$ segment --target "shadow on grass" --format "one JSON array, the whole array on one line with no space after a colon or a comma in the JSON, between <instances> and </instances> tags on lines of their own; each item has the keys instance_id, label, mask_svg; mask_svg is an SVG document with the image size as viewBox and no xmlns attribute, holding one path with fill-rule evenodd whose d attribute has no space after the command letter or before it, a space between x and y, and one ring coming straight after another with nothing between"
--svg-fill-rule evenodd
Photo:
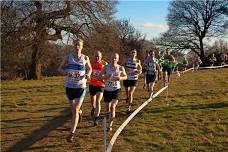
<instances>
[{"instance_id":1,"label":"shadow on grass","mask_svg":"<svg viewBox=\"0 0 228 152\"><path fill-rule=\"evenodd\" d=\"M27 149L31 146L36 142L48 136L48 133L53 130L57 128L62 125L70 119L70 109L68 108L62 111L60 116L54 118L47 123L45 125L38 129L34 131L29 135L18 142L7 150L9 152L19 152L23 151Z\"/></svg>"},{"instance_id":2,"label":"shadow on grass","mask_svg":"<svg viewBox=\"0 0 228 152\"><path fill-rule=\"evenodd\" d=\"M228 108L228 103L222 102L218 103L213 103L205 104L189 105L184 106L178 105L170 107L163 107L159 108L149 109L144 110L144 112L160 113L168 111L172 111L185 110L193 110L208 109L213 109Z\"/></svg>"}]
</instances>

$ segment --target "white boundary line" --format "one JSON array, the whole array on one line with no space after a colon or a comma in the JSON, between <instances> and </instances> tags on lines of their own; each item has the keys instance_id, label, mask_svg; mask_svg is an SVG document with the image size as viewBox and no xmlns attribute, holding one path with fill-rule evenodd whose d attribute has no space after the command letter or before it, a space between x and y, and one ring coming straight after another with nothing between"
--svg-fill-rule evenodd
<instances>
[{"instance_id":1,"label":"white boundary line","mask_svg":"<svg viewBox=\"0 0 228 152\"><path fill-rule=\"evenodd\" d=\"M223 68L228 67L228 65L225 65L221 66L213 66L203 67L199 67L198 70L203 69L212 69ZM195 70L195 68L193 67L191 68L190 68L184 71L178 71L183 74L184 73L191 70Z\"/></svg>"},{"instance_id":2,"label":"white boundary line","mask_svg":"<svg viewBox=\"0 0 228 152\"><path fill-rule=\"evenodd\" d=\"M202 67L197 68L199 69L212 69L221 68L228 67L228 65L224 65L222 66L216 66Z\"/></svg>"},{"instance_id":3,"label":"white boundary line","mask_svg":"<svg viewBox=\"0 0 228 152\"><path fill-rule=\"evenodd\" d=\"M130 119L133 119L135 115L145 107L148 103L152 101L152 98L149 98L149 99L145 101L142 105L135 110L124 122L117 130L110 141L109 146L108 144L107 152L111 152L113 146L118 136L129 122L132 120ZM166 86L161 89L155 94L153 95L153 99L166 89L168 88L168 85Z\"/></svg>"},{"instance_id":4,"label":"white boundary line","mask_svg":"<svg viewBox=\"0 0 228 152\"><path fill-rule=\"evenodd\" d=\"M149 98L149 99L145 101L142 105L135 110L124 122L117 130L110 141L110 142L106 151L107 152L111 152L112 150L112 148L118 136L130 121L134 118L136 114L144 108L148 103L152 101L152 98ZM228 65L222 65L224 66L220 66L206 67L200 67L197 69L214 69L219 68L228 67ZM166 89L168 89L168 85L164 87L157 92L157 93L153 95L153 99ZM191 68L190 68L186 70L181 72L182 73L184 73L191 70L194 70L194 67L193 67Z\"/></svg>"},{"instance_id":5,"label":"white boundary line","mask_svg":"<svg viewBox=\"0 0 228 152\"><path fill-rule=\"evenodd\" d=\"M184 73L191 70L194 70L193 66L192 68L190 68L184 71L179 72L181 73Z\"/></svg>"}]
</instances>

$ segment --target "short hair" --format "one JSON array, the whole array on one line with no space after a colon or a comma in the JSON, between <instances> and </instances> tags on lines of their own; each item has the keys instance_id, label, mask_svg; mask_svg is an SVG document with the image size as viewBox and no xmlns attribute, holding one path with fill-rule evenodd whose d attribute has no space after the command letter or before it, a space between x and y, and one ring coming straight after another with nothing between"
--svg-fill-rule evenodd
<instances>
[{"instance_id":1,"label":"short hair","mask_svg":"<svg viewBox=\"0 0 228 152\"><path fill-rule=\"evenodd\" d=\"M102 55L103 55L101 51L97 49L95 49L94 54L96 53L100 53L102 57Z\"/></svg>"},{"instance_id":2,"label":"short hair","mask_svg":"<svg viewBox=\"0 0 228 152\"><path fill-rule=\"evenodd\" d=\"M76 38L78 39L74 39L73 42L74 46L76 43L76 42L80 42L84 43L84 40L81 38Z\"/></svg>"},{"instance_id":3,"label":"short hair","mask_svg":"<svg viewBox=\"0 0 228 152\"><path fill-rule=\"evenodd\" d=\"M114 55L118 55L119 58L119 53L115 52L114 51L111 55L111 59Z\"/></svg>"}]
</instances>

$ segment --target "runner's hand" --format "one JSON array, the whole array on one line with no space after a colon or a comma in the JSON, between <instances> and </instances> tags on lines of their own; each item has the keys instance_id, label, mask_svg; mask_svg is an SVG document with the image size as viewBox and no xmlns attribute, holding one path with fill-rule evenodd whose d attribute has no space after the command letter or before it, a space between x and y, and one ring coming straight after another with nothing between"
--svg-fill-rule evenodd
<instances>
[{"instance_id":1,"label":"runner's hand","mask_svg":"<svg viewBox=\"0 0 228 152\"><path fill-rule=\"evenodd\" d=\"M90 76L86 74L84 75L85 79L90 80Z\"/></svg>"}]
</instances>

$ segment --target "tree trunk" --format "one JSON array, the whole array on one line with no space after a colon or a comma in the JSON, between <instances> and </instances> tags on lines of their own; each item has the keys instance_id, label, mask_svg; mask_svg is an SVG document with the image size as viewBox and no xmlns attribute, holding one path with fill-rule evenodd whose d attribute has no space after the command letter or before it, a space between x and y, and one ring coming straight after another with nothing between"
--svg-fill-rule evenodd
<instances>
[{"instance_id":1,"label":"tree trunk","mask_svg":"<svg viewBox=\"0 0 228 152\"><path fill-rule=\"evenodd\" d=\"M31 61L28 80L29 78L29 80L33 79L37 79L40 80L41 78L41 61L40 57L39 53L40 55L38 44L34 44L36 45L33 45L32 59Z\"/></svg>"},{"instance_id":2,"label":"tree trunk","mask_svg":"<svg viewBox=\"0 0 228 152\"><path fill-rule=\"evenodd\" d=\"M204 48L203 41L203 37L199 37L200 45L200 57L203 63L205 63L205 57Z\"/></svg>"}]
</instances>

